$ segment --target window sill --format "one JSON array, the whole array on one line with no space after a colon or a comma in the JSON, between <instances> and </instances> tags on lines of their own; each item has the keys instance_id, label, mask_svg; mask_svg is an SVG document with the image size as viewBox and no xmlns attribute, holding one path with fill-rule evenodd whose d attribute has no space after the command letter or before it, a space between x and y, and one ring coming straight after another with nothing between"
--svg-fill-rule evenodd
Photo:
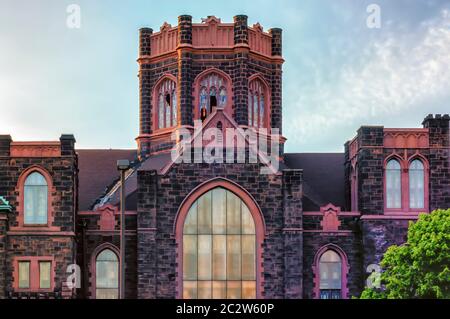
<instances>
[{"instance_id":1,"label":"window sill","mask_svg":"<svg viewBox=\"0 0 450 319\"><path fill-rule=\"evenodd\" d=\"M13 227L10 228L10 232L33 232L31 233L38 232L58 232L60 231L60 227L53 226L39 225L23 225L19 226Z\"/></svg>"},{"instance_id":2,"label":"window sill","mask_svg":"<svg viewBox=\"0 0 450 319\"><path fill-rule=\"evenodd\" d=\"M16 288L15 290L14 288L14 293L53 293L54 291L55 290L51 288L47 289L30 289L20 288Z\"/></svg>"},{"instance_id":3,"label":"window sill","mask_svg":"<svg viewBox=\"0 0 450 319\"><path fill-rule=\"evenodd\" d=\"M422 213L428 213L428 210L424 209L420 210L403 210L397 211L399 210L393 211L384 211L384 213L383 214L387 216L417 216Z\"/></svg>"}]
</instances>

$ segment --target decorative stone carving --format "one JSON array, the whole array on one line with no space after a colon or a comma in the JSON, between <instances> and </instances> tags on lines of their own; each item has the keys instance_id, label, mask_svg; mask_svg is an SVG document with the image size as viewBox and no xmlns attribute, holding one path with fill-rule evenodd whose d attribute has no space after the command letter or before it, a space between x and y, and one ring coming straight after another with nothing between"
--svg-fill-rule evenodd
<instances>
[{"instance_id":1,"label":"decorative stone carving","mask_svg":"<svg viewBox=\"0 0 450 319\"><path fill-rule=\"evenodd\" d=\"M323 215L323 220L322 218L321 226L323 227L323 231L329 232L338 231L341 224L338 217L341 211L341 209L331 204L328 204L328 205L321 207L320 210Z\"/></svg>"},{"instance_id":2,"label":"decorative stone carving","mask_svg":"<svg viewBox=\"0 0 450 319\"><path fill-rule=\"evenodd\" d=\"M428 129L384 129L384 147L389 148L428 148L429 146Z\"/></svg>"},{"instance_id":3,"label":"decorative stone carving","mask_svg":"<svg viewBox=\"0 0 450 319\"><path fill-rule=\"evenodd\" d=\"M11 157L61 157L61 147L59 142L12 142L10 150Z\"/></svg>"}]
</instances>

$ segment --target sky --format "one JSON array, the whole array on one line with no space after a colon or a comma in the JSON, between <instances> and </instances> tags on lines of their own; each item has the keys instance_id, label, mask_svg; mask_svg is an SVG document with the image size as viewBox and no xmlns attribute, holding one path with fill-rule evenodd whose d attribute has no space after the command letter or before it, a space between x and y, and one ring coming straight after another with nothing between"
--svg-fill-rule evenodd
<instances>
[{"instance_id":1,"label":"sky","mask_svg":"<svg viewBox=\"0 0 450 319\"><path fill-rule=\"evenodd\" d=\"M283 28L283 134L287 139L285 152L342 152L345 141L353 138L361 125L383 125L387 127L420 127L423 119L428 113L450 113L450 0L383 0L248 1L244 0L210 1L130 1L0 0L0 134L10 134L15 141L40 140L57 140L61 134L75 134L78 148L134 148L139 126L138 66L136 60L138 53L138 28L150 27L156 30L166 21L176 26L178 15L192 14L194 23L209 15L214 15L229 23L236 14L247 14L250 26L259 21L265 30L275 27ZM66 23L69 15L66 10L70 4L80 5L81 28L69 28ZM380 16L380 28L368 28L367 20L374 12L366 9L372 4L378 5Z\"/></svg>"}]
</instances>

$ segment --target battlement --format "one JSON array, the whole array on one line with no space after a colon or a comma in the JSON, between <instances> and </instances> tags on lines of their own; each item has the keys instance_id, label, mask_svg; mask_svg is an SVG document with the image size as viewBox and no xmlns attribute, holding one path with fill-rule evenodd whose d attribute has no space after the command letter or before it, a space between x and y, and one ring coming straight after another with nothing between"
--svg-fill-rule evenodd
<instances>
[{"instance_id":1,"label":"battlement","mask_svg":"<svg viewBox=\"0 0 450 319\"><path fill-rule=\"evenodd\" d=\"M161 26L159 31L154 33L152 28L144 28L140 29L140 57L157 57L174 52L180 47L189 47L193 49L208 49L221 50L232 49L238 47L246 47L252 52L267 57L281 57L282 37L282 30L278 28L271 29L265 32L262 26L258 23L248 26L248 18L244 15L235 15L233 23L223 23L220 18L212 16L202 19L201 23L192 23L192 16L186 15L178 16L178 26L173 26L166 22Z\"/></svg>"}]
</instances>

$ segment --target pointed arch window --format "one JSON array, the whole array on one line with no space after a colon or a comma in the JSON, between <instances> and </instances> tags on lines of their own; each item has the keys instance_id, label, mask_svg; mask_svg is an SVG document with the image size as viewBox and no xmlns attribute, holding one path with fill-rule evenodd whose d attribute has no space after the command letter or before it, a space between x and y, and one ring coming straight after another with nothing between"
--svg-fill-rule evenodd
<instances>
[{"instance_id":1,"label":"pointed arch window","mask_svg":"<svg viewBox=\"0 0 450 319\"><path fill-rule=\"evenodd\" d=\"M386 208L402 208L402 191L401 182L401 165L396 159L392 159L387 162L386 168Z\"/></svg>"},{"instance_id":2,"label":"pointed arch window","mask_svg":"<svg viewBox=\"0 0 450 319\"><path fill-rule=\"evenodd\" d=\"M340 256L333 250L328 250L321 255L319 264L320 280L320 299L340 299L342 295L341 288L342 290L342 261Z\"/></svg>"},{"instance_id":3,"label":"pointed arch window","mask_svg":"<svg viewBox=\"0 0 450 319\"><path fill-rule=\"evenodd\" d=\"M423 162L417 159L412 161L409 167L409 202L410 208L418 209L425 207L424 198L425 200L425 178L424 167Z\"/></svg>"},{"instance_id":4,"label":"pointed arch window","mask_svg":"<svg viewBox=\"0 0 450 319\"><path fill-rule=\"evenodd\" d=\"M177 107L176 85L174 81L168 78L162 81L158 86L156 91L157 97L156 102L158 110L157 111L157 128L159 129L172 127L177 125L178 112Z\"/></svg>"},{"instance_id":5,"label":"pointed arch window","mask_svg":"<svg viewBox=\"0 0 450 319\"><path fill-rule=\"evenodd\" d=\"M118 299L119 295L119 266L118 257L115 252L110 249L104 249L97 255L96 262L96 290L95 288L96 299Z\"/></svg>"},{"instance_id":6,"label":"pointed arch window","mask_svg":"<svg viewBox=\"0 0 450 319\"><path fill-rule=\"evenodd\" d=\"M215 107L224 108L227 106L229 93L228 90L228 86L229 84L226 78L217 72L211 72L202 77L199 82L198 110L198 114L202 115L207 116L212 112Z\"/></svg>"},{"instance_id":7,"label":"pointed arch window","mask_svg":"<svg viewBox=\"0 0 450 319\"><path fill-rule=\"evenodd\" d=\"M46 225L48 222L48 185L46 180L43 175L37 172L33 172L27 176L24 185L24 225Z\"/></svg>"},{"instance_id":8,"label":"pointed arch window","mask_svg":"<svg viewBox=\"0 0 450 319\"><path fill-rule=\"evenodd\" d=\"M259 79L257 78L251 81L250 80L249 89L248 116L248 122L249 126L257 127L267 127L268 119L267 111L268 91L264 83Z\"/></svg>"},{"instance_id":9,"label":"pointed arch window","mask_svg":"<svg viewBox=\"0 0 450 319\"><path fill-rule=\"evenodd\" d=\"M187 299L196 298L200 299L207 298L233 299L238 298L257 298L256 275L257 256L255 222L249 209L242 199L227 189L220 187L216 187L203 194L191 205L184 221L182 236L182 266L183 280L182 284L183 298Z\"/></svg>"}]
</instances>

